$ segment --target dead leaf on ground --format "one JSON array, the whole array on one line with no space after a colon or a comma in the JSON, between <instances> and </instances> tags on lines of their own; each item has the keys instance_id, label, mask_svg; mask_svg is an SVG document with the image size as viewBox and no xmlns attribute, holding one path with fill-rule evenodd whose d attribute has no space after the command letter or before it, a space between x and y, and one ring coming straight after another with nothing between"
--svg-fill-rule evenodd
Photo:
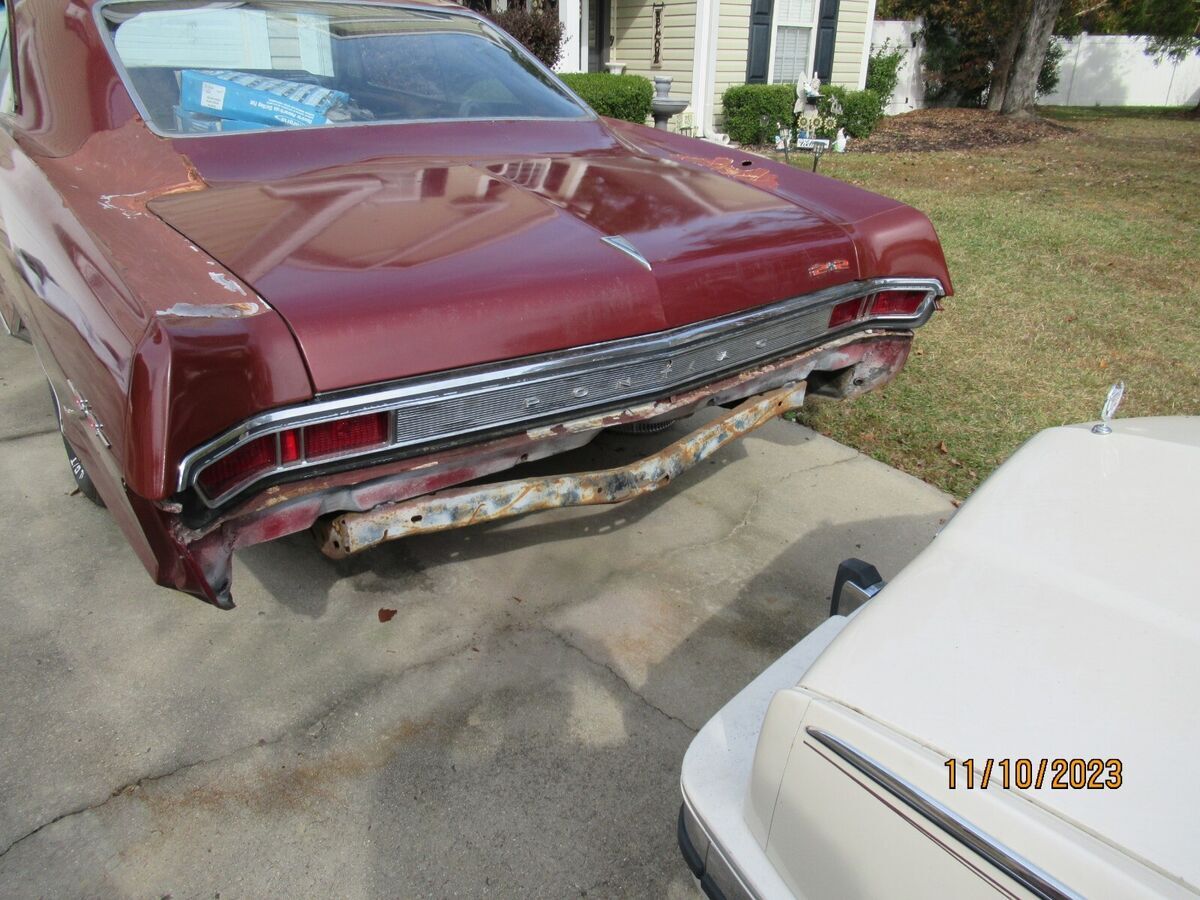
<instances>
[{"instance_id":1,"label":"dead leaf on ground","mask_svg":"<svg viewBox=\"0 0 1200 900\"><path fill-rule=\"evenodd\" d=\"M380 608L378 611L378 618L380 623L385 623L391 621L397 613L397 610L392 608Z\"/></svg>"}]
</instances>

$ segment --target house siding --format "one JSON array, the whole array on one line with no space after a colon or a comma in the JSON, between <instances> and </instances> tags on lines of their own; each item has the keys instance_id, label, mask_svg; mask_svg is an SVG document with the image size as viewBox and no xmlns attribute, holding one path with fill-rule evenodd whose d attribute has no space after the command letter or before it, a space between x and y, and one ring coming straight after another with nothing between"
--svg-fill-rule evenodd
<instances>
[{"instance_id":1,"label":"house siding","mask_svg":"<svg viewBox=\"0 0 1200 900\"><path fill-rule=\"evenodd\" d=\"M662 65L658 68L651 68L653 56L653 0L614 0L611 10L613 43L609 57L611 61L625 64L625 72L651 78L657 75L667 75L672 77L671 97L679 99L691 98L696 20L696 0L666 0L663 15L662 40Z\"/></svg>"},{"instance_id":2,"label":"house siding","mask_svg":"<svg viewBox=\"0 0 1200 900\"><path fill-rule=\"evenodd\" d=\"M839 7L834 52L830 83L858 90L863 69L863 56L867 33L872 24L869 20L870 12L870 0L841 0Z\"/></svg>"},{"instance_id":3,"label":"house siding","mask_svg":"<svg viewBox=\"0 0 1200 900\"><path fill-rule=\"evenodd\" d=\"M282 15L275 15L267 19L269 43L273 69L303 69L301 55L300 40L294 19L285 20Z\"/></svg>"},{"instance_id":4,"label":"house siding","mask_svg":"<svg viewBox=\"0 0 1200 900\"><path fill-rule=\"evenodd\" d=\"M727 87L745 83L749 48L749 32L751 8L751 0L720 0L713 101L714 123L719 130L723 122L722 96Z\"/></svg>"}]
</instances>

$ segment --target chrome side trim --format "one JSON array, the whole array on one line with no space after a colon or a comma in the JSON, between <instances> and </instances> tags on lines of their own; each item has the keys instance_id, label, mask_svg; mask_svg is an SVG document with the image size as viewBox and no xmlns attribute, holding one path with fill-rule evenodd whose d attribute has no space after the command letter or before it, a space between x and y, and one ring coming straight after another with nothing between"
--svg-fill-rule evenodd
<instances>
[{"instance_id":1,"label":"chrome side trim","mask_svg":"<svg viewBox=\"0 0 1200 900\"><path fill-rule=\"evenodd\" d=\"M845 762L945 833L972 851L1036 896L1048 900L1083 900L1082 896L999 841L964 819L930 796L836 736L815 727L806 726L806 733Z\"/></svg>"},{"instance_id":2,"label":"chrome side trim","mask_svg":"<svg viewBox=\"0 0 1200 900\"><path fill-rule=\"evenodd\" d=\"M385 411L392 413L391 443L344 455L343 459L420 446L605 409L618 408L634 400L659 397L867 328L912 329L927 322L944 290L937 279L881 278L836 286L766 306L660 332L528 357L409 378L387 385L347 390L320 396L306 404L266 412L240 424L184 456L177 469L176 488L181 492L193 486L199 470L261 435L341 418ZM866 318L832 331L827 329L829 308L845 300L885 290L923 291L926 295L914 316ZM279 473L280 468L264 472L214 498L200 497L208 506L217 506L257 480ZM325 461L303 460L286 468L302 468Z\"/></svg>"},{"instance_id":3,"label":"chrome side trim","mask_svg":"<svg viewBox=\"0 0 1200 900\"><path fill-rule=\"evenodd\" d=\"M622 236L618 235L616 236L608 236L601 238L601 241L628 255L649 271L653 269L650 263L632 243Z\"/></svg>"}]
</instances>

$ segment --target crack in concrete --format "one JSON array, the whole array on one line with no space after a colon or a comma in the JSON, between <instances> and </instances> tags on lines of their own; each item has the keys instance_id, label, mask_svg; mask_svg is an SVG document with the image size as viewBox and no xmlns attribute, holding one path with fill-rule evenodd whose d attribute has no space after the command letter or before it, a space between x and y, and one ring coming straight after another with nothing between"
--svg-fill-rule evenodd
<instances>
[{"instance_id":1,"label":"crack in concrete","mask_svg":"<svg viewBox=\"0 0 1200 900\"><path fill-rule=\"evenodd\" d=\"M238 746L213 756L182 763L171 768L139 777L111 790L103 798L58 814L15 839L0 851L0 862L18 846L50 827L64 820L98 810L119 797L126 796L146 785L165 780L193 769L225 761L247 752L272 747L298 734L305 734L312 738L321 731L325 722L352 698L368 693L384 681L392 681L417 670L442 663L470 652L480 642L477 635L433 658L402 667L349 690L334 701L316 717L283 730L276 737ZM650 701L633 688L612 666L594 659L572 642L546 625L538 624L536 628L547 633L594 666L605 670L644 705L695 733L698 729L682 719L669 713ZM496 630L495 635L525 631L527 626L516 623ZM569 604L554 604L556 608Z\"/></svg>"},{"instance_id":2,"label":"crack in concrete","mask_svg":"<svg viewBox=\"0 0 1200 900\"><path fill-rule=\"evenodd\" d=\"M538 625L540 629L548 633L592 665L605 670L629 692L643 704L660 715L681 725L694 734L700 729L683 719L668 712L651 701L633 687L626 678L619 673L609 664L593 658L580 647L560 633L546 625Z\"/></svg>"},{"instance_id":3,"label":"crack in concrete","mask_svg":"<svg viewBox=\"0 0 1200 900\"><path fill-rule=\"evenodd\" d=\"M856 451L853 455L831 462L794 470L773 481L770 485L761 487L756 491L741 518L725 535L714 539L700 541L674 548L663 554L658 555L657 559L664 560L682 554L709 547L715 547L732 539L736 534L749 525L750 520L762 497L768 489L775 489L795 476L819 471L855 461L862 456Z\"/></svg>"},{"instance_id":4,"label":"crack in concrete","mask_svg":"<svg viewBox=\"0 0 1200 900\"><path fill-rule=\"evenodd\" d=\"M184 763L169 770L144 776L124 784L113 790L103 799L62 813L41 824L13 841L0 852L0 860L21 843L33 837L45 829L65 819L84 814L101 808L116 798L137 789L146 784L165 779L192 768L226 759L253 747L268 746L282 740L286 735L281 736L265 744L257 743L239 747L213 757Z\"/></svg>"},{"instance_id":5,"label":"crack in concrete","mask_svg":"<svg viewBox=\"0 0 1200 900\"><path fill-rule=\"evenodd\" d=\"M59 433L59 429L54 426L46 430L7 435L0 435L0 443L6 443L21 440L28 438L37 437Z\"/></svg>"},{"instance_id":6,"label":"crack in concrete","mask_svg":"<svg viewBox=\"0 0 1200 900\"><path fill-rule=\"evenodd\" d=\"M139 777L112 790L104 798L54 816L11 842L0 851L0 861L18 845L57 823L66 819L100 809L113 800L146 785L161 781L195 768L228 760L248 751L272 747L301 732L313 737L321 731L325 722L349 699L368 692L384 681L399 678L419 669L437 664L469 652L478 642L478 637L474 637L430 659L414 663L350 689L335 700L316 717L298 725L286 728L271 740L259 739L253 743L238 746L214 756L184 763L167 770Z\"/></svg>"}]
</instances>

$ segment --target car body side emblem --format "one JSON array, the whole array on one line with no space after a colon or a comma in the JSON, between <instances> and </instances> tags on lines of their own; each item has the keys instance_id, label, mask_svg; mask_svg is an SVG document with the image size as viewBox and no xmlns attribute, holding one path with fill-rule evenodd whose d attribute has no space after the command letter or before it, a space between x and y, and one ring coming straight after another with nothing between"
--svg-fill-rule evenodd
<instances>
[{"instance_id":1,"label":"car body side emblem","mask_svg":"<svg viewBox=\"0 0 1200 900\"><path fill-rule=\"evenodd\" d=\"M635 260L649 271L653 269L650 263L626 238L619 236L609 236L601 238L601 241L617 249L626 254Z\"/></svg>"},{"instance_id":2,"label":"car body side emblem","mask_svg":"<svg viewBox=\"0 0 1200 900\"><path fill-rule=\"evenodd\" d=\"M807 271L810 277L817 277L821 275L849 269L849 261L845 259L838 259L812 265L808 267Z\"/></svg>"}]
</instances>

